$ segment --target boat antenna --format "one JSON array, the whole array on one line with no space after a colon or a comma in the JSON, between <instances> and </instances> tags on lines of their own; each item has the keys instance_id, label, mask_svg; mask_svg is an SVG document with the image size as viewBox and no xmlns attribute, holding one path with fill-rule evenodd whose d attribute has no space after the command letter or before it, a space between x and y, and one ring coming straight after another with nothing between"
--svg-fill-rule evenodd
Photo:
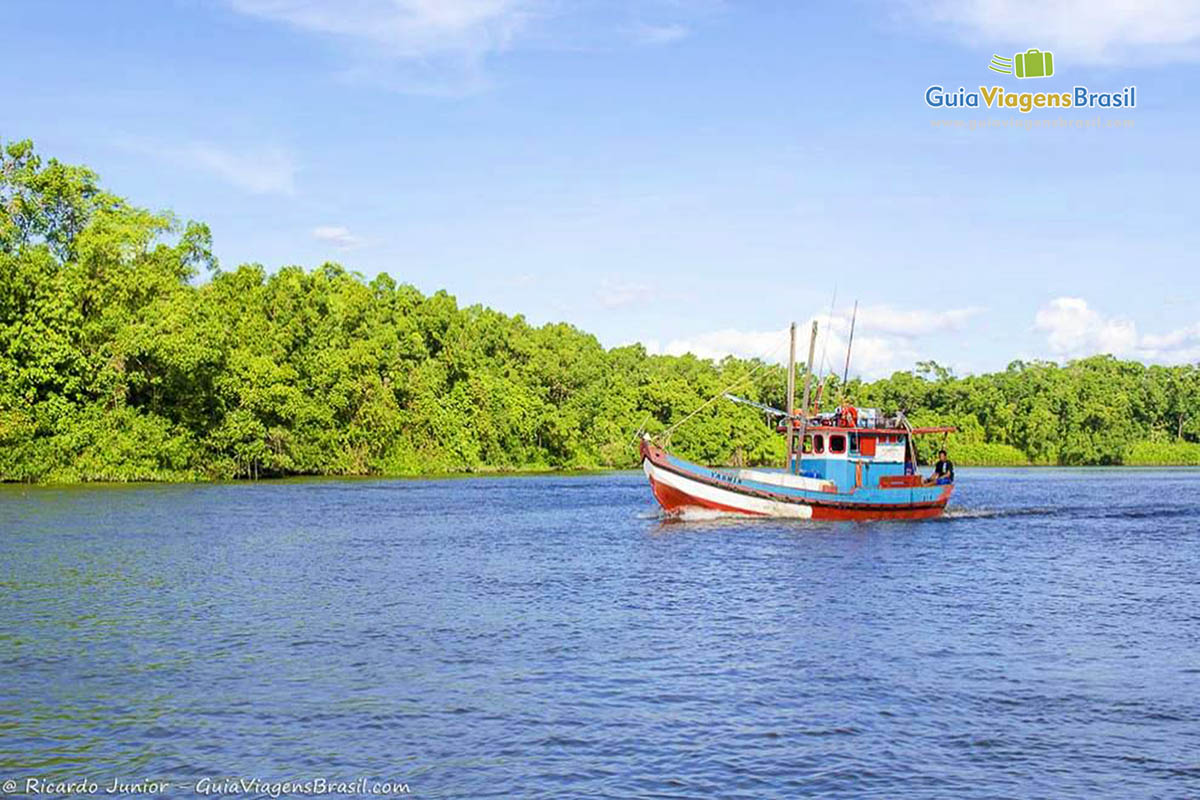
<instances>
[{"instance_id":1,"label":"boat antenna","mask_svg":"<svg viewBox=\"0 0 1200 800\"><path fill-rule=\"evenodd\" d=\"M796 324L793 320L790 326L790 345L786 381L786 423L787 427L786 442L786 457L785 468L790 470L793 456L794 430L792 423L792 417L795 412L795 362L796 340Z\"/></svg>"},{"instance_id":2,"label":"boat antenna","mask_svg":"<svg viewBox=\"0 0 1200 800\"><path fill-rule=\"evenodd\" d=\"M829 314L827 320L827 332L826 336L822 341L822 348L819 368L818 372L823 376L825 373L827 362L826 358L829 334L832 330L832 318L835 309L837 294L837 286L835 282L833 289Z\"/></svg>"},{"instance_id":3,"label":"boat antenna","mask_svg":"<svg viewBox=\"0 0 1200 800\"><path fill-rule=\"evenodd\" d=\"M858 300L855 300L847 347L843 379L840 393L839 406L841 398L845 397L850 362L852 345L856 321Z\"/></svg>"}]
</instances>

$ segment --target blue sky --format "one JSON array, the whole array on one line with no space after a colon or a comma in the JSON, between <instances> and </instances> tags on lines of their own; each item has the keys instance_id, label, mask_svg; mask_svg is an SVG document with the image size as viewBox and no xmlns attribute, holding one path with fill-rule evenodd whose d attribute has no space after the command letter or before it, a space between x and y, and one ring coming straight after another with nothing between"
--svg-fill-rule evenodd
<instances>
[{"instance_id":1,"label":"blue sky","mask_svg":"<svg viewBox=\"0 0 1200 800\"><path fill-rule=\"evenodd\" d=\"M700 0L345 0L172 0L156 3L13 0L0 31L0 139L33 138L43 153L94 167L110 189L142 205L210 223L222 266L341 263L368 276L384 271L429 293L438 289L540 322L563 319L598 335L607 346L639 340L655 351L779 356L787 321L827 320L835 286L837 295L826 359L840 362L849 308L860 301L855 370L872 377L931 357L964 372L1001 369L1013 358L1068 358L1102 351L1166 364L1200 360L1200 291L1195 88L1200 74L1200 7L1175 0L1016 3L1011 0L892 0L815 3ZM923 100L931 84L1027 91L1114 90L1137 85L1137 109L1098 112L933 110ZM987 71L988 59L1031 47L1054 51L1056 76L1025 81ZM933 126L933 120L1132 120L1132 128L967 129Z\"/></svg>"}]
</instances>

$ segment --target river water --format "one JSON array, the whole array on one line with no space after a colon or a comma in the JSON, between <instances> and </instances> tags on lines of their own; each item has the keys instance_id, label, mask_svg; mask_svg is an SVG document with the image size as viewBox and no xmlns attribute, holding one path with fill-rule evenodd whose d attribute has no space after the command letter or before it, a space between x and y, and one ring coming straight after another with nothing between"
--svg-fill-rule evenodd
<instances>
[{"instance_id":1,"label":"river water","mask_svg":"<svg viewBox=\"0 0 1200 800\"><path fill-rule=\"evenodd\" d=\"M61 488L0 487L0 779L45 780L164 780L160 796L212 795L226 779L403 782L414 797L643 797L1115 798L1200 797L1200 472L1184 470L963 470L947 517L928 522L846 523L660 519L641 473L468 479L307 481L210 485Z\"/></svg>"}]
</instances>

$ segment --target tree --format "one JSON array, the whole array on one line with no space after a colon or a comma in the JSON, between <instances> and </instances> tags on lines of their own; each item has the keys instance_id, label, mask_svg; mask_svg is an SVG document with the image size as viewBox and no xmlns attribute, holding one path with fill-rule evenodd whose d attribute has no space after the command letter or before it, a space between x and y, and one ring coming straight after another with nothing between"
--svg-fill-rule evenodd
<instances>
[{"instance_id":1,"label":"tree","mask_svg":"<svg viewBox=\"0 0 1200 800\"><path fill-rule=\"evenodd\" d=\"M464 308L445 291L427 295L384 274L369 281L340 265L285 266L272 273L257 263L220 271L206 226L137 207L104 191L93 171L40 158L28 141L0 146L0 480L169 480L311 474L416 474L488 469L636 467L636 431L671 432L671 447L684 457L717 464L780 464L784 440L757 410L718 399L727 390L775 407L784 406L784 368L754 360L651 355L639 344L605 349L595 337L564 322L537 326L478 305ZM1016 361L999 373L961 377L931 360L876 381L851 380L843 396L851 403L907 413L918 423L955 425L962 431L949 439L960 463L1110 464L1200 460L1200 368L1153 366L1099 356L1065 364ZM843 395L839 379L830 375L820 404L828 411Z\"/></svg>"}]
</instances>

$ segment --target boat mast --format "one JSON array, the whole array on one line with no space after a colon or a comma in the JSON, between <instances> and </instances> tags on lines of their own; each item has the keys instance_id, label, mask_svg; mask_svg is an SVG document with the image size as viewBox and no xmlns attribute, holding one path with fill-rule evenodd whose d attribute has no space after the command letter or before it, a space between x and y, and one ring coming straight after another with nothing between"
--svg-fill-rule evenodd
<instances>
[{"instance_id":1,"label":"boat mast","mask_svg":"<svg viewBox=\"0 0 1200 800\"><path fill-rule=\"evenodd\" d=\"M801 449L803 445L804 439L806 433L807 421L809 413L808 408L810 397L810 393L815 347L818 331L818 324L815 319L812 324L812 328L803 394L802 407L800 437ZM790 467L791 452L789 448L789 465ZM792 422L789 418L789 431Z\"/></svg>"},{"instance_id":2,"label":"boat mast","mask_svg":"<svg viewBox=\"0 0 1200 800\"><path fill-rule=\"evenodd\" d=\"M848 379L848 373L851 355L851 351L856 320L857 308L857 300L855 300L848 341L843 380L840 391L839 406L841 402L841 398L844 398L846 393L846 386Z\"/></svg>"},{"instance_id":3,"label":"boat mast","mask_svg":"<svg viewBox=\"0 0 1200 800\"><path fill-rule=\"evenodd\" d=\"M785 469L791 468L794 439L794 430L792 426L792 416L795 411L795 361L796 339L796 324L793 320L790 326L790 345L787 376L786 381L786 405L787 415L786 419L787 431L786 458Z\"/></svg>"}]
</instances>

